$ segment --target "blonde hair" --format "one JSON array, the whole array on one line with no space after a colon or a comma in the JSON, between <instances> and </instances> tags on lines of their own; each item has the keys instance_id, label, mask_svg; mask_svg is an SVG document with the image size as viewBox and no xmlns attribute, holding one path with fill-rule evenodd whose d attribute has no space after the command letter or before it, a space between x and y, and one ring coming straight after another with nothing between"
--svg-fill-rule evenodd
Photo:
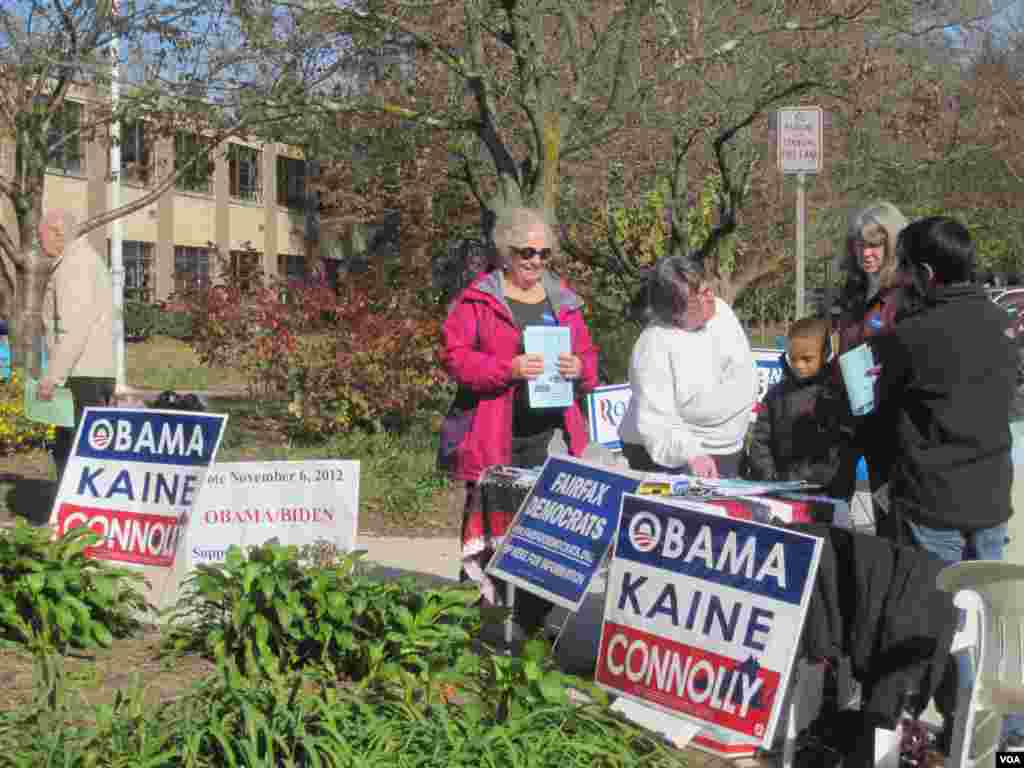
<instances>
[{"instance_id":1,"label":"blonde hair","mask_svg":"<svg viewBox=\"0 0 1024 768\"><path fill-rule=\"evenodd\" d=\"M518 206L497 209L493 238L498 257L498 266L504 266L508 258L508 251L512 247L521 245L527 230L538 225L543 227L548 245L554 255L558 254L558 241L553 228L544 212L538 209Z\"/></svg>"},{"instance_id":2,"label":"blonde hair","mask_svg":"<svg viewBox=\"0 0 1024 768\"><path fill-rule=\"evenodd\" d=\"M855 248L856 242L862 241L875 245L883 245L883 256L882 265L879 271L879 288L890 288L897 282L899 269L896 247L899 234L907 226L908 221L895 205L886 201L878 201L855 212L850 216L847 233L848 268L851 272L863 273Z\"/></svg>"}]
</instances>

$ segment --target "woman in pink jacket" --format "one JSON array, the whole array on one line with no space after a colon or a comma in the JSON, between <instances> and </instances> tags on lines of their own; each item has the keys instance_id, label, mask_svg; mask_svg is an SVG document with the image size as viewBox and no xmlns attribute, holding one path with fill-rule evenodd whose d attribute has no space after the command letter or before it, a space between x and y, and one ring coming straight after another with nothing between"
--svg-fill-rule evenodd
<instances>
[{"instance_id":1,"label":"woman in pink jacket","mask_svg":"<svg viewBox=\"0 0 1024 768\"><path fill-rule=\"evenodd\" d=\"M500 267L479 277L456 299L443 326L442 364L458 385L455 402L442 428L439 463L465 490L463 521L463 558L465 574L480 583L483 596L493 604L496 600L495 586L482 571L515 511L509 510L484 514L477 484L483 471L494 464L533 467L543 463L556 430L562 430L571 455L580 456L587 444L587 433L578 400L597 384L597 351L586 328L579 296L546 267L558 243L540 210L512 207L499 212L493 234ZM523 353L523 328L533 325L558 325L570 328L571 353L559 356L558 371L573 381L577 402L564 409L531 409L525 383L544 372L542 356ZM528 633L540 617L523 615L520 623ZM516 614L530 612L521 592Z\"/></svg>"}]
</instances>

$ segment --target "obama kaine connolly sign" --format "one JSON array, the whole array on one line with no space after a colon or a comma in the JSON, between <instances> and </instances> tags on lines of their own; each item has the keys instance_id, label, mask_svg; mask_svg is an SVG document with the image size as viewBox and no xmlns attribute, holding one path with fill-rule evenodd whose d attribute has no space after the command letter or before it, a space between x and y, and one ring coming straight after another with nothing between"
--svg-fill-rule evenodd
<instances>
[{"instance_id":1,"label":"obama kaine connolly sign","mask_svg":"<svg viewBox=\"0 0 1024 768\"><path fill-rule=\"evenodd\" d=\"M693 743L709 751L727 754L727 737L742 736L770 746L784 697L817 570L821 540L795 531L701 512L679 501L665 502L649 497L626 495L614 545L596 675L597 682L607 689L708 727Z\"/></svg>"},{"instance_id":2,"label":"obama kaine connolly sign","mask_svg":"<svg viewBox=\"0 0 1024 768\"><path fill-rule=\"evenodd\" d=\"M187 523L221 439L226 416L172 411L90 408L84 413L50 519L60 537L78 526L87 526L101 535L104 541L85 551L90 557L138 565L171 567L178 547L184 545L183 526Z\"/></svg>"}]
</instances>

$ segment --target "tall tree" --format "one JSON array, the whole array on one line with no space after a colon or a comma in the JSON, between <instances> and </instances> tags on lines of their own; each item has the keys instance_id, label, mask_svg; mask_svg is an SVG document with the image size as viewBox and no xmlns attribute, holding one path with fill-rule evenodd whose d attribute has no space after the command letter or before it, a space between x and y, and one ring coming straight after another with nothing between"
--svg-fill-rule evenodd
<instances>
[{"instance_id":1,"label":"tall tree","mask_svg":"<svg viewBox=\"0 0 1024 768\"><path fill-rule=\"evenodd\" d=\"M654 0L464 0L432 3L372 2L349 8L330 3L307 3L306 8L316 8L325 26L358 30L362 36L397 36L412 40L428 66L439 65L436 81L446 87L382 97L377 92L367 95L366 107L451 133L450 150L458 165L457 173L486 213L496 205L522 203L541 207L554 215L561 190L561 163L614 134L643 104L653 90L652 83L639 75L640 24L650 15Z\"/></svg>"}]
</instances>

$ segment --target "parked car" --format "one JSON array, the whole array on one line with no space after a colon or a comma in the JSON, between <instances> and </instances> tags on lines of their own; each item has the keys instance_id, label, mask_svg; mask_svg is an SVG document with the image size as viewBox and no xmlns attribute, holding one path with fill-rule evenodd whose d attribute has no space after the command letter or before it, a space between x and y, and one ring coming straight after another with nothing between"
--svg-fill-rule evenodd
<instances>
[{"instance_id":1,"label":"parked car","mask_svg":"<svg viewBox=\"0 0 1024 768\"><path fill-rule=\"evenodd\" d=\"M1019 394L1024 394L1024 288L1012 287L989 292L990 299L1008 313L1012 319L1011 330L1017 345L1018 355L1017 382Z\"/></svg>"}]
</instances>

